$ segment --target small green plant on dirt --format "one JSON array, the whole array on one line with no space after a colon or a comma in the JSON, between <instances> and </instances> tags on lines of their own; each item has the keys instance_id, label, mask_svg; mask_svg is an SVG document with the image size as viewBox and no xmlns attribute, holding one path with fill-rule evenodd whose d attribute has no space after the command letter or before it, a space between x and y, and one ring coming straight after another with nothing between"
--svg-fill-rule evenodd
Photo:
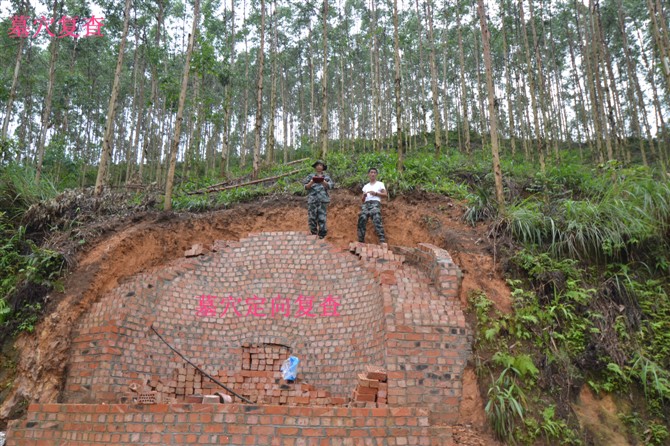
<instances>
[{"instance_id":1,"label":"small green plant on dirt","mask_svg":"<svg viewBox=\"0 0 670 446\"><path fill-rule=\"evenodd\" d=\"M645 396L651 409L662 410L666 407L666 403L670 401L670 373L653 361L638 353L634 359L629 369L629 375L642 383Z\"/></svg>"},{"instance_id":2,"label":"small green plant on dirt","mask_svg":"<svg viewBox=\"0 0 670 446\"><path fill-rule=\"evenodd\" d=\"M5 319L11 312L11 308L4 298L0 298L0 323L2 323Z\"/></svg>"},{"instance_id":3,"label":"small green plant on dirt","mask_svg":"<svg viewBox=\"0 0 670 446\"><path fill-rule=\"evenodd\" d=\"M468 206L463 216L463 220L473 226L478 222L493 219L497 214L498 205L490 188L486 187L481 187L475 186L475 190L466 197L468 204Z\"/></svg>"},{"instance_id":4,"label":"small green plant on dirt","mask_svg":"<svg viewBox=\"0 0 670 446\"><path fill-rule=\"evenodd\" d=\"M628 414L619 413L619 418L628 426L635 438L639 439L644 445L657 446L666 445L667 441L670 437L670 432L666 425L655 419L648 420L639 413L637 412L633 412Z\"/></svg>"},{"instance_id":5,"label":"small green plant on dirt","mask_svg":"<svg viewBox=\"0 0 670 446\"><path fill-rule=\"evenodd\" d=\"M532 444L537 440L541 438L548 444L573 445L575 446L583 444L578 435L564 420L556 418L556 406L550 405L541 411L541 419L539 420L534 417L526 417L524 421L526 435L521 437L523 442L527 444Z\"/></svg>"},{"instance_id":6,"label":"small green plant on dirt","mask_svg":"<svg viewBox=\"0 0 670 446\"><path fill-rule=\"evenodd\" d=\"M497 438L503 441L507 441L513 444L517 444L514 432L520 422L523 422L525 413L526 397L522 389L518 383L518 379L520 372L511 366L507 366L500 374L497 378L493 379L487 394L487 403L484 410Z\"/></svg>"},{"instance_id":7,"label":"small green plant on dirt","mask_svg":"<svg viewBox=\"0 0 670 446\"><path fill-rule=\"evenodd\" d=\"M15 314L14 318L17 322L17 326L15 332L15 334L22 332L32 333L33 332L41 314L42 306L38 303L26 305Z\"/></svg>"}]
</instances>

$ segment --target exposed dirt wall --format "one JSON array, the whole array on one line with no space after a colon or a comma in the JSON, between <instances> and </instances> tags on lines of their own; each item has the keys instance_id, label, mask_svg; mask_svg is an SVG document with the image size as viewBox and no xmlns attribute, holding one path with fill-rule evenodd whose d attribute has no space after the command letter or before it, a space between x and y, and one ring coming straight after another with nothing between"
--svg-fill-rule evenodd
<instances>
[{"instance_id":1,"label":"exposed dirt wall","mask_svg":"<svg viewBox=\"0 0 670 446\"><path fill-rule=\"evenodd\" d=\"M36 328L35 333L21 336L15 344L20 353L16 366L16 376L11 390L0 408L0 419L5 420L18 405L25 401L45 403L57 402L62 388L74 323L106 292L116 287L123 278L158 268L167 261L178 258L195 243L208 244L215 240L239 240L251 232L308 230L305 197L291 197L272 198L220 211L199 214L177 213L152 213L107 223L110 230L78 257L77 268L66 278L64 294L50 297L53 310ZM394 199L383 203L383 218L389 244L414 247L419 242L427 242L448 250L464 274L460 300L465 304L470 290L481 289L504 310L509 308L509 292L494 265L491 248L483 228L473 228L461 222L462 207L445 197L422 194L417 196ZM332 192L332 201L328 211L328 242L345 249L350 242L356 240L356 224L360 203L357 195L345 190ZM482 419L482 408L476 386L464 385L474 392L466 397L473 404L472 417L463 420L478 425ZM376 236L369 221L367 242L376 243Z\"/></svg>"}]
</instances>

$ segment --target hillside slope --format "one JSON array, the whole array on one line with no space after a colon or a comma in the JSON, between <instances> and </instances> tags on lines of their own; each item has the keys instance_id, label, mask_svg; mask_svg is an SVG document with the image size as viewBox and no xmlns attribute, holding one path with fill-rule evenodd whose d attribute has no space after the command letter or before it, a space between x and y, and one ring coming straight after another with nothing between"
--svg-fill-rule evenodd
<instances>
[{"instance_id":1,"label":"hillside slope","mask_svg":"<svg viewBox=\"0 0 670 446\"><path fill-rule=\"evenodd\" d=\"M18 355L13 384L0 409L0 415L4 420L17 414L26 402L57 402L62 385L74 323L104 293L113 288L122 280L140 272L150 270L180 256L195 243L207 244L217 239L237 240L253 232L306 230L305 199L301 197L279 196L237 206L231 209L198 214L180 213L153 213L131 214L104 221L104 232L95 240L87 243L88 248L77 255L76 267L65 280L65 293L51 296L49 313L32 334L21 336L16 343ZM463 209L445 196L417 193L384 203L385 226L390 245L414 246L418 243L428 242L448 250L464 273L461 300L465 307L470 291L483 290L504 311L509 309L509 293L494 264L493 250L486 236L485 227L468 227L461 220ZM492 444L493 440L484 434L485 416L474 373L468 370L464 378L464 395L461 426L454 433L454 438L462 444ZM358 196L346 190L334 191L329 211L329 242L344 249L356 238L355 224L358 212ZM372 230L367 241L374 242L375 236Z\"/></svg>"}]
</instances>

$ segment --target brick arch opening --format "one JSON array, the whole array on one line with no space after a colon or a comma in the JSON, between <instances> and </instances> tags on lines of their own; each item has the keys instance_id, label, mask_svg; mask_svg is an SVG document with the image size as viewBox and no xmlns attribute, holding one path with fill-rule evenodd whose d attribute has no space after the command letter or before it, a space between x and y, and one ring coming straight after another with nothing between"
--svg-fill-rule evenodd
<instances>
[{"instance_id":1,"label":"brick arch opening","mask_svg":"<svg viewBox=\"0 0 670 446\"><path fill-rule=\"evenodd\" d=\"M289 347L291 354L300 358L299 375L304 381L342 397L350 394L356 382L352 380L365 364L384 364L384 342L385 326L383 298L375 277L356 257L303 233L262 233L239 241L215 244L216 252L171 263L157 272L138 275L101 297L89 313L78 322L64 396L65 401L71 403L113 401L134 382L162 381L168 389L174 382L176 369L182 367L181 361L151 331L152 324L178 350L209 373L220 376L243 370L245 350L253 345L281 345Z\"/></svg>"}]
</instances>

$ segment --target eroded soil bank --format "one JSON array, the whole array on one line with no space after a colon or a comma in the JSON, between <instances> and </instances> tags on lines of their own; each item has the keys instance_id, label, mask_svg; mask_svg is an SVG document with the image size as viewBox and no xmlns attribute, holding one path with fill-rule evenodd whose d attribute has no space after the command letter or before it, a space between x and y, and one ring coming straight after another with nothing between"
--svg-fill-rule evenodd
<instances>
[{"instance_id":1,"label":"eroded soil bank","mask_svg":"<svg viewBox=\"0 0 670 446\"><path fill-rule=\"evenodd\" d=\"M98 298L125 278L143 271L148 271L179 257L195 243L209 244L215 240L238 240L253 232L307 230L305 197L280 196L237 206L231 209L205 213L150 213L121 217L105 222L105 231L93 241L87 241L88 249L77 255L76 267L65 280L65 293L58 295L52 294L49 298L50 313L30 335L22 335L15 344L18 354L13 372L13 383L0 408L0 417L4 424L28 402L57 402L63 383L64 371L67 364L72 330L77 320ZM462 222L462 207L448 198L434 195L419 194L390 200L383 205L384 222L389 244L413 247L418 243L425 242L447 249L464 273L460 300L466 305L468 295L474 290L483 290L502 311L510 311L509 291L494 264L493 250L483 227L470 227ZM464 375L464 393L460 425L453 433L456 444L467 445L496 444L485 432L485 418L482 401L474 373L469 372ZM356 239L356 224L359 207L358 195L345 190L333 191L328 213L328 242L343 248ZM369 222L367 242L376 243L374 231Z\"/></svg>"}]
</instances>

